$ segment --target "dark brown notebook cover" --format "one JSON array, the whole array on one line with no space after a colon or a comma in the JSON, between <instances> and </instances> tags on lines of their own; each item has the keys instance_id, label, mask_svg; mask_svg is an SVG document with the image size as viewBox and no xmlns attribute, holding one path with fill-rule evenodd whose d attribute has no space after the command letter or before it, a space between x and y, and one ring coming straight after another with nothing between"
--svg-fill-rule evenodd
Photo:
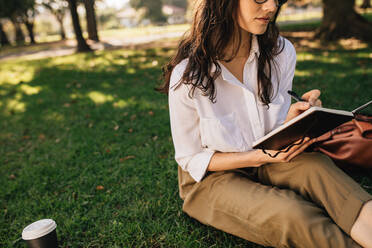
<instances>
[{"instance_id":1,"label":"dark brown notebook cover","mask_svg":"<svg viewBox=\"0 0 372 248\"><path fill-rule=\"evenodd\" d=\"M288 122L270 132L263 137L253 143L253 149L263 149L278 150L282 149L305 136L312 138L317 137L354 118L353 112L317 107L311 107L311 108Z\"/></svg>"}]
</instances>

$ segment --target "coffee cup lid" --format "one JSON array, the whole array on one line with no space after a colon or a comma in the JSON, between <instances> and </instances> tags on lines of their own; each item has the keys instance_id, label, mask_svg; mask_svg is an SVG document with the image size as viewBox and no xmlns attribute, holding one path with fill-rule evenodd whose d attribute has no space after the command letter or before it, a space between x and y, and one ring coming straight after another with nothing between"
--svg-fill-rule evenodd
<instances>
[{"instance_id":1,"label":"coffee cup lid","mask_svg":"<svg viewBox=\"0 0 372 248\"><path fill-rule=\"evenodd\" d=\"M22 235L22 239L25 240L30 240L39 238L53 231L57 226L54 220L50 219L43 219L35 222L27 226L23 229Z\"/></svg>"}]
</instances>

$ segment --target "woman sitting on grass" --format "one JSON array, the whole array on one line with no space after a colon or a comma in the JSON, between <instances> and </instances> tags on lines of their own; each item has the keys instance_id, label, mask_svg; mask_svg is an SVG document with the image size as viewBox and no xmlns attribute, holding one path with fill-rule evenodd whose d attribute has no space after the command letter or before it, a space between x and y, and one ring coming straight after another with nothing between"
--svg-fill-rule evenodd
<instances>
[{"instance_id":1,"label":"woman sitting on grass","mask_svg":"<svg viewBox=\"0 0 372 248\"><path fill-rule=\"evenodd\" d=\"M187 214L203 223L261 245L279 247L360 247L372 247L372 197L324 155L317 153L307 153L303 151L314 141L308 138L301 145L295 146L273 158L259 150L252 149L252 142L306 110L312 105L320 106L320 90L312 90L301 96L309 102L290 103L290 97L287 93L292 87L296 61L296 53L292 43L280 36L275 23L280 7L285 2L278 0L199 0L190 32L181 40L177 53L165 68L165 83L161 90L169 95L169 104L172 135L175 149L175 159L179 165L178 173L180 196L184 200L183 209ZM269 151L272 155L277 151Z\"/></svg>"}]
</instances>

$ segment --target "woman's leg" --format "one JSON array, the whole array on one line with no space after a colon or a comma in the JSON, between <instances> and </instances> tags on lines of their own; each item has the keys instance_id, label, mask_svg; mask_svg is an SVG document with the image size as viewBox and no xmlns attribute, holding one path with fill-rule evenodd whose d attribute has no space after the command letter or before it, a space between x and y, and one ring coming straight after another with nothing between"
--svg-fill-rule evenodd
<instances>
[{"instance_id":1,"label":"woman's leg","mask_svg":"<svg viewBox=\"0 0 372 248\"><path fill-rule=\"evenodd\" d=\"M265 185L255 182L239 171L216 172L209 175L199 183L193 183L188 173L179 169L180 187L180 193L184 201L183 209L187 214L203 223L248 240L265 246L282 247L304 247L308 248L315 247L319 248L324 247L360 247L327 216L325 211L293 191Z\"/></svg>"},{"instance_id":2,"label":"woman's leg","mask_svg":"<svg viewBox=\"0 0 372 248\"><path fill-rule=\"evenodd\" d=\"M358 183L357 183L340 169L327 157L319 153L305 153L300 155L288 163L277 163L264 165L258 169L259 178L265 183L275 185L283 189L291 189L303 196L305 199L313 201L319 206L323 207L340 228L344 230L347 234L351 235L351 230L364 204L372 199L372 196L362 189ZM365 226L365 220L358 229L359 233ZM371 220L372 214L372 208L370 214L369 220ZM372 233L372 228L369 232ZM361 240L355 239L359 242ZM368 218L362 218L363 220Z\"/></svg>"},{"instance_id":3,"label":"woman's leg","mask_svg":"<svg viewBox=\"0 0 372 248\"><path fill-rule=\"evenodd\" d=\"M367 248L371 248L372 246L372 201L369 201L363 206L357 219L351 229L351 237L361 245Z\"/></svg>"}]
</instances>

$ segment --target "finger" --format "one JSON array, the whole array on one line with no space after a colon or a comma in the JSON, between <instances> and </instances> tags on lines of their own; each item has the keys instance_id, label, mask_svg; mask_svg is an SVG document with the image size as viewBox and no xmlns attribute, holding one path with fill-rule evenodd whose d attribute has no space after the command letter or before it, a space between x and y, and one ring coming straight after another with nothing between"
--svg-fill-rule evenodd
<instances>
[{"instance_id":1,"label":"finger","mask_svg":"<svg viewBox=\"0 0 372 248\"><path fill-rule=\"evenodd\" d=\"M292 143L293 144L289 149L288 151L284 152L282 151L285 150L286 150L286 148L282 149L278 156L275 159L274 157L272 162L279 162L288 161L287 158L307 143L310 139L309 137L305 137L305 138L302 139L302 138ZM265 151L271 154L275 154L279 151L275 150L267 150Z\"/></svg>"},{"instance_id":2,"label":"finger","mask_svg":"<svg viewBox=\"0 0 372 248\"><path fill-rule=\"evenodd\" d=\"M293 108L299 112L305 111L306 110L310 108L310 104L307 102L295 102L297 103L292 104Z\"/></svg>"},{"instance_id":3,"label":"finger","mask_svg":"<svg viewBox=\"0 0 372 248\"><path fill-rule=\"evenodd\" d=\"M306 100L313 106L314 106L319 97L321 93L320 90L316 89L309 91L305 93L302 97L302 98Z\"/></svg>"},{"instance_id":4,"label":"finger","mask_svg":"<svg viewBox=\"0 0 372 248\"><path fill-rule=\"evenodd\" d=\"M321 96L321 91L318 89L314 89L312 90L311 90L303 94L302 97L303 98L306 100L309 100L311 98L319 98L320 94Z\"/></svg>"},{"instance_id":5,"label":"finger","mask_svg":"<svg viewBox=\"0 0 372 248\"><path fill-rule=\"evenodd\" d=\"M292 144L294 144L288 151L283 153L281 157L284 161L287 161L289 157L307 143L310 139L309 137L305 137L304 139L297 140L297 141Z\"/></svg>"},{"instance_id":6,"label":"finger","mask_svg":"<svg viewBox=\"0 0 372 248\"><path fill-rule=\"evenodd\" d=\"M317 99L314 105L315 106L322 107L322 103L320 99Z\"/></svg>"},{"instance_id":7,"label":"finger","mask_svg":"<svg viewBox=\"0 0 372 248\"><path fill-rule=\"evenodd\" d=\"M290 161L297 156L306 150L310 145L314 143L314 140L308 140L307 142L300 147L294 152L288 156L287 160L288 162Z\"/></svg>"},{"instance_id":8,"label":"finger","mask_svg":"<svg viewBox=\"0 0 372 248\"><path fill-rule=\"evenodd\" d=\"M279 151L277 150L266 150L266 153L272 154L272 155L277 153L279 152L278 156L272 158L272 162L281 162L285 161L286 158L293 152L292 150L296 149L295 146L297 145L293 145L288 151L284 152L287 148L284 148ZM293 142L293 144L298 144L303 139L296 140L298 141Z\"/></svg>"}]
</instances>

